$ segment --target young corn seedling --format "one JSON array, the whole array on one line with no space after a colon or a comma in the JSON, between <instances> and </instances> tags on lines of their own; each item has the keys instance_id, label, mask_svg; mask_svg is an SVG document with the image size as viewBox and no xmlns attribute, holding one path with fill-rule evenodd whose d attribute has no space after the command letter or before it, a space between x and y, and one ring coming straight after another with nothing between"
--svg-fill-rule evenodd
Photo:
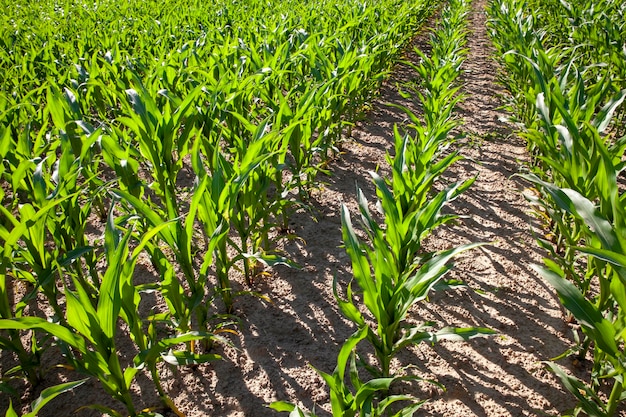
<instances>
[{"instance_id":1,"label":"young corn seedling","mask_svg":"<svg viewBox=\"0 0 626 417\"><path fill-rule=\"evenodd\" d=\"M415 377L380 377L364 382L360 379L357 366L356 349L358 344L367 338L368 328L362 327L346 340L339 353L337 365L332 374L327 373L317 370L330 388L331 405L332 415L336 417L345 417L364 416L381 417L387 415L388 408L399 402L408 402L393 416L412 416L414 412L426 402L409 395L388 395L388 390L394 382L410 379L419 379ZM290 412L292 417L315 417L315 413L306 411L293 404L286 402L279 401L271 403L270 408L275 410Z\"/></svg>"},{"instance_id":2,"label":"young corn seedling","mask_svg":"<svg viewBox=\"0 0 626 417\"><path fill-rule=\"evenodd\" d=\"M280 134L283 143L280 147L286 151L281 154L276 166L284 165L288 167L292 177L288 184L283 185L283 175L278 176L276 186L277 196L282 189L281 195L289 192L291 187L297 188L300 196L303 200L307 198L310 190L314 186L316 177L321 167L316 161L316 157L320 157L324 135L319 133L315 136L315 130L322 131L326 128L320 113L324 112L318 108L323 99L321 92L326 93L326 89L322 86L317 88L313 85L305 85L304 87L298 86L285 96L278 94L278 99L275 124L281 128ZM283 226L285 229L289 220L283 215ZM305 92L299 92L302 88Z\"/></svg>"},{"instance_id":3,"label":"young corn seedling","mask_svg":"<svg viewBox=\"0 0 626 417\"><path fill-rule=\"evenodd\" d=\"M269 233L280 214L277 210L281 205L272 203L268 195L270 186L278 176L277 171L282 167L274 167L270 163L278 152L279 137L276 131L267 132L267 122L255 127L247 122L249 131L254 135L247 140L245 153L236 155L231 162L224 159L222 164L227 178L235 178L239 184L235 192L229 197L233 205L228 217L232 228L238 233L238 242L230 238L229 242L239 256L234 257L243 263L243 274L248 285L252 284L253 278L260 269L259 264L276 265L280 263L289 265L289 262L272 251L269 241ZM275 195L275 199L286 199L286 195Z\"/></svg>"},{"instance_id":4,"label":"young corn seedling","mask_svg":"<svg viewBox=\"0 0 626 417\"><path fill-rule=\"evenodd\" d=\"M130 379L127 383L121 368L113 339L120 307L119 276L123 263L121 250L116 253L115 242L111 242L112 238L109 231L107 242L109 246L107 258L111 265L104 277L98 301L98 312L92 305L93 301L80 283L75 279L76 292L66 289L67 305L67 321L73 330L56 323L51 323L39 317L22 317L0 320L0 327L4 329L17 330L43 330L68 345L68 359L73 366L98 377L102 382L109 393L124 403L131 415L136 414L129 391ZM89 349L90 342L94 350Z\"/></svg>"},{"instance_id":5,"label":"young corn seedling","mask_svg":"<svg viewBox=\"0 0 626 417\"><path fill-rule=\"evenodd\" d=\"M266 143L262 138L250 144L248 151L240 160L228 161L219 150L212 150L212 173L205 168L201 147L207 145L199 137L192 150L192 164L197 176L202 192L195 192L198 197L197 204L198 218L208 239L208 249L200 273L201 280L205 282L212 261L214 259L219 293L228 314L233 312L234 295L251 294L250 292L234 292L230 280L230 273L237 263L243 261L245 266L254 261L272 264L287 262L271 254L257 253L250 253L247 246L240 246L227 236L231 226L245 235L247 220L246 213L241 213L242 208L253 207L251 199L255 192L249 181L260 166L272 157L273 152L266 152ZM233 255L228 251L229 245L238 251Z\"/></svg>"},{"instance_id":6,"label":"young corn seedling","mask_svg":"<svg viewBox=\"0 0 626 417\"><path fill-rule=\"evenodd\" d=\"M430 291L436 288L450 268L449 263L459 253L476 247L481 244L471 244L433 254L420 254L403 248L419 245L417 239L422 237L420 230L423 224L428 224L439 211L431 208L422 213L417 212L409 213L405 218L398 212L392 195L388 190L382 179L374 177L380 193L386 229L380 227L369 212L368 203L360 190L358 190L360 212L371 246L360 241L356 234L346 207L342 208L342 227L344 242L352 263L354 279L362 291L363 303L374 319L375 325L372 329L355 303L351 286L347 288L345 301L336 295L342 313L360 327L368 328L367 339L374 346L379 367L373 374L383 377L391 377L390 363L398 351L409 345L427 341L434 342L441 339L467 339L478 336L492 334L492 330L481 328L452 329L447 327L434 332L430 331L433 323L410 325L404 320L411 307L427 298Z\"/></svg>"}]
</instances>

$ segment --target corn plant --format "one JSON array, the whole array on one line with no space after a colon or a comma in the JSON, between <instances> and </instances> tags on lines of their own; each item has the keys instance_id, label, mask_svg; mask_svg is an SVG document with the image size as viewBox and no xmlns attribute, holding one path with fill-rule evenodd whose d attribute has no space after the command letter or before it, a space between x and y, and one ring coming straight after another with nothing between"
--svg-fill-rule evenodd
<instances>
[{"instance_id":1,"label":"corn plant","mask_svg":"<svg viewBox=\"0 0 626 417\"><path fill-rule=\"evenodd\" d=\"M83 165L88 158L97 135L87 136L74 130L81 124L80 120L66 121L68 107L76 106L75 96L68 89L63 96L58 91L48 90L48 97L51 103L39 112L40 119L32 120L33 128L17 129L10 117L14 115L3 114L8 124L4 133L4 145L8 163L6 167L11 178L10 194L3 197L2 217L4 221L1 232L3 245L2 267L2 319L23 317L25 309L35 303L39 295L45 296L47 305L53 310L52 320L63 320L64 315L60 304L63 296L59 291L59 280L66 269L72 269L91 294L95 295L98 281L95 269L89 268L87 273L77 266L76 260L82 258L92 268L98 260L84 235L92 205L86 197L93 173ZM3 349L15 351L20 364L6 375L12 376L23 374L31 384L36 384L43 369L36 370L41 354L50 344L50 337L38 338L32 332L30 347L27 351L19 338L24 334L14 329L6 331L2 338ZM25 294L22 299L11 300L8 292L12 288L25 288ZM49 126L48 117L52 119L56 129L46 135ZM28 153L39 157L30 160ZM39 124L40 131L33 130ZM92 197L96 199L97 194L93 192Z\"/></svg>"},{"instance_id":2,"label":"corn plant","mask_svg":"<svg viewBox=\"0 0 626 417\"><path fill-rule=\"evenodd\" d=\"M16 216L4 208L0 208L4 218L10 222L10 228L0 227L0 237L3 242L2 260L0 264L0 317L7 320L24 317L24 311L36 298L38 293L42 293L48 297L49 304L58 319L63 316L56 284L57 271L66 260L70 264L80 251L69 253L64 256L56 250L51 252L46 249L47 236L46 224L62 202L72 197L71 195L50 202L37 210L30 204L23 205ZM40 378L39 362L44 349L49 345L49 340L31 337L31 346L27 349L22 340L22 334L16 329L5 329L8 331L0 337L0 345L2 349L14 352L18 358L20 364L7 375L23 374L30 383L36 384ZM14 288L20 285L25 286L26 292L22 299L16 300L11 299Z\"/></svg>"},{"instance_id":3,"label":"corn plant","mask_svg":"<svg viewBox=\"0 0 626 417\"><path fill-rule=\"evenodd\" d=\"M250 272L250 262L262 262L267 264L286 263L290 262L270 253L250 252L248 245L249 241L249 230L247 226L255 227L248 222L255 220L255 213L251 211L254 207L253 202L258 196L258 185L249 180L255 179L260 165L272 157L273 152L267 152L267 139L272 136L260 136L256 141L252 142L240 160L228 161L217 148L211 150L213 159L210 163L213 167L212 172L207 171L200 150L204 142L199 138L193 148L192 164L203 190L194 194L198 196L198 218L203 226L205 236L210 238L211 248L202 267L201 276L206 276L210 264L209 259L214 259L219 290L227 312L233 312L233 290L229 275L238 262L244 262L244 272ZM231 226L239 232L241 240L238 244L227 236ZM236 255L230 255L228 249L229 245L237 249ZM263 128L259 129L262 135ZM258 245L258 239L254 244Z\"/></svg>"},{"instance_id":4,"label":"corn plant","mask_svg":"<svg viewBox=\"0 0 626 417\"><path fill-rule=\"evenodd\" d=\"M601 82L586 93L580 73L576 78L576 82L569 91L563 92L560 87L566 84L565 79L557 84L556 78L544 80L540 69L536 67L536 72L542 86L543 92L537 94L536 103L540 126L527 129L524 135L535 150L539 152L537 160L542 165L536 169L537 174L543 171L550 172L550 179L555 185L575 189L587 198L593 200L600 198L603 213L607 215L612 209L604 175L607 169L612 169L613 164L620 164L619 159L625 150L620 143L609 144L601 135L607 127L615 111L624 100L625 92L619 92L611 98L614 88L610 82ZM584 225L575 222L571 222L571 218L551 215L556 251L563 254L557 257L562 260L564 269L571 270L575 264L575 253L572 249L584 233ZM590 281L586 279L586 283L579 282L580 287L585 293ZM602 107L597 103L606 102Z\"/></svg>"},{"instance_id":5,"label":"corn plant","mask_svg":"<svg viewBox=\"0 0 626 417\"><path fill-rule=\"evenodd\" d=\"M422 254L403 250L415 245L416 240L425 237L419 230L423 224L430 223L429 217L438 211L430 208L423 213L410 213L408 221L402 219L390 204L395 200L379 177L376 186L382 189L382 204L387 228L383 229L376 223L368 209L368 202L359 189L359 206L365 229L371 242L371 248L359 240L352 225L349 213L346 208L342 208L342 226L344 242L352 263L354 279L362 291L363 302L377 325L372 329L358 309L353 298L351 286L347 289L345 301L336 296L342 313L358 326L367 328L367 340L374 346L379 367L375 372L376 376L391 377L390 362L398 351L411 344L448 338L469 338L483 334L492 334L491 330L480 328L456 329L445 328L439 331L431 332L432 323L410 325L404 321L410 308L427 298L430 291L437 287L445 273L450 269L448 263L454 256L479 245L475 244L466 245L435 254Z\"/></svg>"}]
</instances>

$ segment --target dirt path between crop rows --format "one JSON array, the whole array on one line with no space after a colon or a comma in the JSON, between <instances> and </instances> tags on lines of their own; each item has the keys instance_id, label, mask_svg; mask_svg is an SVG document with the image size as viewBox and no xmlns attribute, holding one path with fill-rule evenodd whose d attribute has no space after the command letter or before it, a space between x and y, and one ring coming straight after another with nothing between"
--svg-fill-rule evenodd
<instances>
[{"instance_id":1,"label":"dirt path between crop rows","mask_svg":"<svg viewBox=\"0 0 626 417\"><path fill-rule=\"evenodd\" d=\"M448 175L454 180L479 175L471 189L453 203L452 211L466 216L453 228L442 230L428 242L429 249L443 249L469 242L493 242L489 245L459 258L454 274L467 282L468 288L434 294L429 303L410 313L413 320L434 320L438 326L482 325L499 331L498 336L461 343L443 342L435 346L421 345L402 354L395 365L414 364L416 373L445 385L446 392L427 384L410 386L411 394L431 400L417 415L479 417L557 415L574 404L541 362L562 353L568 346L569 331L554 293L529 267L542 261L531 232L536 225L521 192L524 184L512 174L518 173L526 159L525 144L512 133L511 126L503 121L505 114L498 110L500 90L495 81L496 67L491 57L493 51L486 32L485 0L474 0L470 21L469 52L462 77L466 99L459 109L465 137L458 143L466 159L456 164ZM331 292L334 275L342 287L350 280L349 260L341 246L340 203L345 202L355 212L355 183L374 201L374 191L367 171L379 169L385 174L385 153L393 148L393 123L403 123L404 114L383 104L391 101L410 105L396 91L394 83L411 76L409 69L400 65L365 121L357 126L341 157L332 166L332 176L323 179L325 186L315 193L310 211L301 211L294 216L291 225L300 239L286 242L284 248L303 269L276 268L272 276L259 281L257 290L272 298L272 304L249 296L237 300L236 309L242 321L240 336L233 339L236 348L221 348L224 360L188 370L164 370L164 386L183 413L190 417L211 416L269 416L278 414L266 407L273 400L297 401L309 409L316 407L320 416L328 415L328 389L310 365L331 373L341 344L355 330L342 317ZM79 405L100 402L111 404L96 381L57 398L41 415L67 415ZM159 403L149 382L141 376L137 386L137 398L146 408ZM96 415L83 409L78 415Z\"/></svg>"}]
</instances>

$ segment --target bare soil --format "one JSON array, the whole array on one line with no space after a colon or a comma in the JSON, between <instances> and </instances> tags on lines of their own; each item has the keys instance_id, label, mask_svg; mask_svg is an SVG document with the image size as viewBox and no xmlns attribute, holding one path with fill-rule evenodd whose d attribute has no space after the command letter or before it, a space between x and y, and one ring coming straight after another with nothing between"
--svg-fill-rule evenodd
<instances>
[{"instance_id":1,"label":"bare soil","mask_svg":"<svg viewBox=\"0 0 626 417\"><path fill-rule=\"evenodd\" d=\"M541 363L564 352L570 345L570 332L555 294L529 266L542 261L532 233L542 233L521 193L525 185L515 174L523 170L528 159L524 142L517 137L500 108L502 92L496 82L497 66L486 30L485 0L475 0L470 18L469 51L461 79L466 98L457 111L464 123L459 133L463 136L456 144L464 158L448 174L449 181L478 176L475 184L448 209L464 216L455 226L442 229L427 242L430 249L439 250L470 242L491 242L460 257L452 274L468 284L464 289L435 293L429 301L411 312L411 321L433 320L439 326L484 326L497 330L497 336L465 342L442 342L432 346L423 344L407 350L397 359L395 366L413 365L415 373L439 382L446 390L427 384L410 384L403 388L416 396L430 400L417 415L481 417L559 415L575 404L553 375ZM301 210L292 217L291 227L300 239L284 242L284 250L303 268L299 270L278 266L271 275L256 282L256 290L270 297L271 303L252 297L240 297L235 306L242 323L239 336L231 338L235 347L217 347L225 359L190 369L164 369L163 381L167 391L181 411L189 417L210 416L249 417L278 415L266 406L275 399L296 402L325 416L329 415L329 391L314 368L332 372L341 345L356 329L341 316L331 291L334 276L342 289L351 279L350 261L342 248L340 206L345 203L356 213L355 192L357 183L373 202L375 195L368 171L386 172L385 154L393 151L393 126L405 122L405 114L385 104L390 102L413 106L399 95L395 84L413 76L407 67L399 64L364 120L357 125L343 147L343 153L331 166L331 176L321 178L323 186L313 194L308 210ZM41 416L69 416L78 406L97 402L115 406L94 380L58 398L45 408ZM147 408L159 404L150 380L140 375L136 388L137 401ZM100 415L92 410L81 409L76 415Z\"/></svg>"}]
</instances>

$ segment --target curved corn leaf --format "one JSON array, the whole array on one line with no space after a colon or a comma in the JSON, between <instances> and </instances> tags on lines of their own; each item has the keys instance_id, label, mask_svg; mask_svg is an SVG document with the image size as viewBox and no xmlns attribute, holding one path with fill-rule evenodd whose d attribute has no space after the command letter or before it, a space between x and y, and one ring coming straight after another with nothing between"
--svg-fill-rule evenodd
<instances>
[{"instance_id":1,"label":"curved corn leaf","mask_svg":"<svg viewBox=\"0 0 626 417\"><path fill-rule=\"evenodd\" d=\"M616 333L612 323L605 319L602 315L582 294L575 285L553 271L534 265L533 268L549 282L555 289L564 306L569 310L581 325L586 334L588 334L601 350L614 357L618 356L618 348L616 342Z\"/></svg>"}]
</instances>

